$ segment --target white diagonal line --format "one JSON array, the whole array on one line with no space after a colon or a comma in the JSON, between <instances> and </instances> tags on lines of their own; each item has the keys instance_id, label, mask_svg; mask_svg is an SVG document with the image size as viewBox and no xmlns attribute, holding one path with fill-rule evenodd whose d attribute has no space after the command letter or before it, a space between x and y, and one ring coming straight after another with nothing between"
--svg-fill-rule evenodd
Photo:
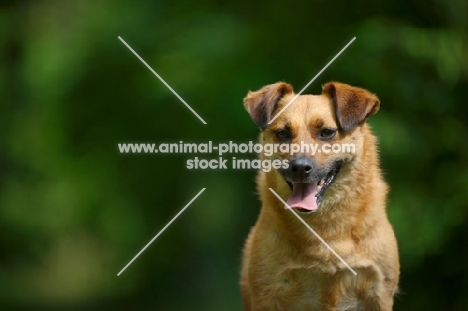
<instances>
[{"instance_id":1,"label":"white diagonal line","mask_svg":"<svg viewBox=\"0 0 468 311\"><path fill-rule=\"evenodd\" d=\"M206 190L206 188L204 188L189 202L188 202L186 206L181 209L179 213L172 218L166 225L148 244L131 260L116 276L120 276L121 273L125 271L128 266L133 263L133 261L137 259L141 254L141 253L145 251L150 245L151 244L171 225L173 221L179 217L190 205L192 203L196 200L198 196L200 196L202 192Z\"/></svg>"},{"instance_id":2,"label":"white diagonal line","mask_svg":"<svg viewBox=\"0 0 468 311\"><path fill-rule=\"evenodd\" d=\"M120 36L117 38L136 56L153 74L171 91L188 109L197 117L198 117L203 124L207 124L194 110L191 106L190 106L171 88L169 84L168 84L141 58Z\"/></svg>"},{"instance_id":3,"label":"white diagonal line","mask_svg":"<svg viewBox=\"0 0 468 311\"><path fill-rule=\"evenodd\" d=\"M321 71L317 73L307 85L302 88L300 92L295 95L287 104L287 105L282 108L267 124L271 124L284 110L288 108L288 106L292 104L303 91L308 87L309 87L312 82L322 74L324 70L336 60L344 50L346 50L356 38L355 36L347 45L338 52L332 60L323 67Z\"/></svg>"},{"instance_id":4,"label":"white diagonal line","mask_svg":"<svg viewBox=\"0 0 468 311\"><path fill-rule=\"evenodd\" d=\"M355 275L357 275L357 273L339 256L322 238L304 221L287 203L271 188L268 189L286 206L287 206L290 211L311 231L334 255Z\"/></svg>"}]
</instances>

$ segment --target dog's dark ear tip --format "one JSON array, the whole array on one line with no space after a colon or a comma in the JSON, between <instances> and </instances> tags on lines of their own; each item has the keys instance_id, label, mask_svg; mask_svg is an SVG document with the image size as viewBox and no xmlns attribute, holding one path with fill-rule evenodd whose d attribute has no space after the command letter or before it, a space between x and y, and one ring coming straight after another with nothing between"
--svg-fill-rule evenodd
<instances>
[{"instance_id":1,"label":"dog's dark ear tip","mask_svg":"<svg viewBox=\"0 0 468 311\"><path fill-rule=\"evenodd\" d=\"M345 132L349 132L358 125L358 124L350 122L341 122L340 124L340 128Z\"/></svg>"}]
</instances>

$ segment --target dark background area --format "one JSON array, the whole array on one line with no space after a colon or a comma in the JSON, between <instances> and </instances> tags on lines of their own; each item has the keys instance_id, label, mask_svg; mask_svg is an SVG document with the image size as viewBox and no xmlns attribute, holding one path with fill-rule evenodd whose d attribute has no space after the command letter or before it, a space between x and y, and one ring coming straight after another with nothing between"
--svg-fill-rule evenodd
<instances>
[{"instance_id":1,"label":"dark background area","mask_svg":"<svg viewBox=\"0 0 468 311\"><path fill-rule=\"evenodd\" d=\"M455 0L363 2L333 1L195 1L54 1L11 1L0 4L0 310L242 310L238 279L242 245L258 214L260 204L255 193L255 170L187 170L184 162L195 155L126 155L118 153L118 142L215 142L256 140L259 131L243 108L242 99L249 91L277 81L289 81L298 92L354 35L358 39L304 92L318 94L323 83L334 80L363 87L379 95L382 110L369 121L380 140L381 162L391 189L387 210L399 243L401 266L401 293L396 299L394 310L468 310L468 54L468 2ZM121 35L209 124L203 125L117 38ZM165 224L203 187L208 188L120 277L116 275Z\"/></svg>"}]
</instances>

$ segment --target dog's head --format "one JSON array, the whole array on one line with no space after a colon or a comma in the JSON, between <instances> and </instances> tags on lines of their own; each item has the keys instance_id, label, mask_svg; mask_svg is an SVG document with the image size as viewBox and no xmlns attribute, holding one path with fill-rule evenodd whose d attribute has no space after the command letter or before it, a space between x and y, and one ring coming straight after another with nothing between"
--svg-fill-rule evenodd
<instances>
[{"instance_id":1,"label":"dog's head","mask_svg":"<svg viewBox=\"0 0 468 311\"><path fill-rule=\"evenodd\" d=\"M332 200L333 194L339 192L340 182L351 179L345 175L353 174L351 163L363 155L364 141L365 136L362 130L366 119L377 112L379 108L379 101L376 96L363 89L336 82L324 84L321 95L307 95L295 96L291 85L282 82L268 85L257 91L248 93L244 100L244 104L252 119L262 130L261 143L266 144L275 144L279 146L271 156L261 155L265 159L289 160L288 168L279 168L271 172L278 181L278 188L288 189L288 206L304 213L315 211L324 202ZM283 111L283 110L293 98L295 100ZM291 154L294 147L296 152Z\"/></svg>"}]
</instances>

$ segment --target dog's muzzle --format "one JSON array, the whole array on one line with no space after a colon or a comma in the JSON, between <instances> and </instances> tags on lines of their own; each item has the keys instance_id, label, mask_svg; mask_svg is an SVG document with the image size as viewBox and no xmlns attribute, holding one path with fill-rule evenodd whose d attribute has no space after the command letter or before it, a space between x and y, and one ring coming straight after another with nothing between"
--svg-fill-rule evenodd
<instances>
[{"instance_id":1,"label":"dog's muzzle","mask_svg":"<svg viewBox=\"0 0 468 311\"><path fill-rule=\"evenodd\" d=\"M303 213L310 213L317 210L322 200L326 190L335 179L341 169L342 163L341 161L334 162L331 166L327 167L317 168L314 164L312 160L306 157L299 157L292 160L288 169L283 171L282 172L283 176L293 192L288 200L286 208L292 208Z\"/></svg>"}]
</instances>

